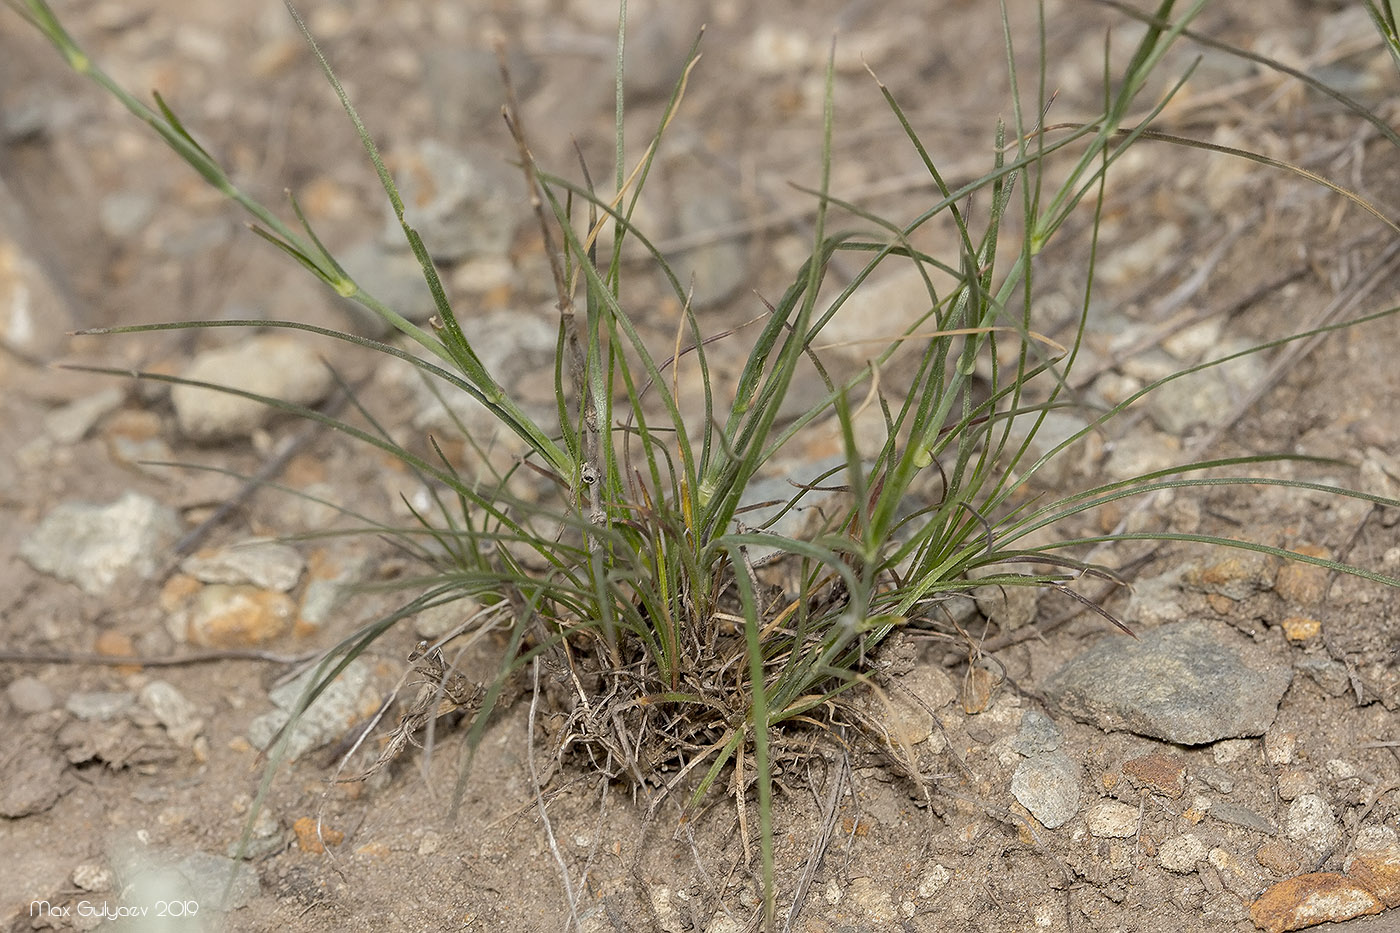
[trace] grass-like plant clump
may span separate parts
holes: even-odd
[[[1043,530],[1092,508],[1180,486],[1273,483],[1396,505],[1374,496],[1303,482],[1240,475],[1263,457],[1205,460],[1049,498],[1027,495],[1028,483],[1067,448],[1165,382],[1233,357],[1186,370],[1142,388],[1045,453],[1031,453],[1045,417],[1068,404],[1067,381],[1086,331],[1096,249],[1082,273],[1080,326],[1066,347],[1038,334],[1033,315],[1040,255],[1072,215],[1089,216],[1095,246],[1107,177],[1117,159],[1149,135],[1172,90],[1147,102],[1143,90],[1205,2],[1158,5],[1121,74],[1105,73],[1102,110],[1092,121],[1047,127],[1020,107],[1023,80],[1003,7],[1012,114],[989,139],[986,174],[956,189],[948,185],[890,89],[879,90],[938,192],[914,217],[895,221],[873,215],[830,190],[830,151],[836,122],[829,70],[811,255],[752,330],[726,339],[747,341],[743,369],[732,387],[710,377],[711,334],[688,308],[686,287],[632,219],[662,137],[680,110],[692,69],[688,67],[639,159],[626,161],[620,53],[615,163],[606,197],[591,182],[539,167],[512,100],[508,119],[551,264],[560,315],[553,375],[558,420],[538,421],[483,364],[461,325],[370,135],[295,9],[291,11],[363,143],[433,295],[438,313],[424,329],[364,291],[321,243],[293,196],[294,225],[243,193],[158,96],[150,108],[112,81],[69,36],[45,0],[9,0],[79,70],[115,96],[209,182],[252,214],[255,230],[339,294],[363,305],[423,351],[294,322],[199,322],[173,327],[281,326],[404,359],[441,387],[476,399],[527,451],[508,470],[465,473],[437,448],[424,457],[399,444],[362,408],[363,427],[271,399],[258,400],[326,423],[401,460],[432,491],[433,510],[392,533],[425,567],[403,609],[353,634],[329,651],[301,708],[397,620],[468,596],[486,608],[474,624],[508,634],[497,676],[470,684],[430,645],[442,686],[432,703],[407,717],[393,750],[445,700],[474,714],[466,746],[474,749],[493,710],[547,673],[559,675],[566,719],[559,748],[617,778],[668,791],[684,785],[695,802],[724,779],[739,798],[756,794],[768,917],[773,912],[772,769],[839,722],[875,728],[849,699],[882,641],[902,627],[919,626],[964,638],[944,608],[948,598],[977,586],[1053,587],[1082,600],[1067,584],[1085,574],[1113,575],[1076,557],[1105,542],[1150,537],[1249,549],[1396,584],[1368,570],[1259,543],[1197,534],[1126,532],[1045,543]],[[841,372],[823,360],[821,334],[874,273],[896,264],[918,271],[927,289],[927,311],[904,332],[887,335],[868,366]],[[844,461],[754,519],[751,489],[777,457],[835,423],[843,439]],[[668,346],[651,346],[638,331],[622,260],[634,244],[651,253],[684,310],[680,330]],[[799,366],[814,366],[824,390],[795,416],[782,419]],[[821,519],[800,535],[775,532],[781,517],[822,498]],[[913,245],[935,221],[956,232],[948,255],[931,255]],[[831,287],[827,273],[837,253],[863,264],[848,285]],[[915,361],[897,387],[881,381],[882,367],[898,352]],[[701,400],[682,398],[677,370],[698,369]],[[552,482],[554,497],[522,496],[521,483],[542,476]],[[1299,340],[1350,322],[1283,336],[1248,353]],[[1043,59],[1030,97],[1049,102]],[[856,423],[877,413],[879,443]],[[1395,50],[1394,23],[1375,13]],[[837,210],[851,228],[833,229]]]

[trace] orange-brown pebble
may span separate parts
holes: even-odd
[[[1318,638],[1321,634],[1321,624],[1319,620],[1303,616],[1289,616],[1280,623],[1283,632],[1288,641],[1295,644],[1302,644]]]
[[[1260,865],[1277,875],[1289,875],[1297,871],[1301,866],[1301,857],[1297,850],[1287,843],[1276,839],[1270,839],[1263,843],[1256,852],[1256,859]]]
[[[1337,922],[1381,912],[1386,907],[1372,891],[1358,881],[1340,874],[1328,872],[1314,872],[1281,881],[1266,890],[1250,907],[1250,917],[1257,926],[1269,933],[1284,933],[1328,922]]]
[[[188,639],[192,644],[217,648],[234,648],[265,643],[279,637],[290,629],[296,613],[295,603],[285,594],[245,585],[234,586],[213,584],[203,588],[197,598],[189,620]]]
[[[340,845],[344,840],[344,833],[333,829],[313,817],[298,818],[292,826],[299,846],[304,851],[315,854],[324,853],[326,844],[333,847]]]
[[[1179,757],[1158,752],[1154,752],[1128,760],[1123,764],[1123,773],[1132,781],[1147,788],[1153,792],[1172,799],[1180,799],[1185,791],[1185,765]]]
[[[1347,868],[1347,875],[1366,885],[1388,909],[1400,906],[1400,847],[1392,846],[1378,851],[1365,852],[1353,858]]]

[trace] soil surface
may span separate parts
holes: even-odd
[[[406,619],[372,646],[318,747],[282,768],[264,792],[258,739],[295,657],[332,645],[403,601],[391,587],[325,602],[337,583],[391,583],[415,568],[376,535],[315,536],[360,526],[317,503],[264,489],[221,518],[199,545],[206,557],[254,536],[289,539],[290,585],[181,566],[167,530],[136,578],[64,580],[35,568],[34,540],[57,507],[141,495],[194,529],[295,438],[276,482],[400,526],[421,490],[397,462],[353,439],[271,416],[224,433],[180,411],[164,386],[50,367],[57,360],[170,373],[255,338],[243,329],[70,338],[72,328],[194,319],[292,319],[335,328],[361,326],[336,297],[242,226],[244,218],[7,10],[0,14],[0,241],[6,302],[24,286],[46,303],[34,332],[0,355],[0,677],[8,726],[0,740],[0,918],[8,930],[756,930],[760,900],[756,810],[720,790],[683,820],[684,792],[659,800],[568,759],[553,772],[527,693],[489,725],[454,812],[464,735],[443,722],[428,757],[415,748],[365,782],[336,782],[372,762],[380,737],[343,771],[336,758],[412,666],[411,650],[461,620]],[[884,715],[926,715],[897,750],[846,735],[780,779],[775,811],[780,927],[797,931],[1248,930],[1265,891],[1281,897],[1272,929],[1307,923],[1309,887],[1359,878],[1357,864],[1390,865],[1390,891],[1351,886],[1352,915],[1399,903],[1400,602],[1386,585],[1256,554],[1132,540],[1085,555],[1121,569],[1132,589],[1077,583],[1142,635],[1188,622],[1282,680],[1261,721],[1197,742],[1126,720],[1110,727],[1057,689],[1057,672],[1101,639],[1127,637],[1054,592],[1017,611],[989,592],[963,620],[967,640],[911,630],[890,646]],[[820,164],[824,61],[836,35],[832,193],[903,223],[937,197],[866,65],[888,86],[954,187],[989,169],[998,117],[1012,118],[1001,23],[993,5],[972,2],[714,3],[630,5],[628,160],[641,154],[702,22],[702,53],[638,218],[693,281],[702,326],[716,333],[761,315],[806,258]],[[1395,232],[1336,193],[1287,171],[1160,141],[1144,141],[1114,168],[1092,259],[1088,203],[1037,261],[1037,331],[1069,342],[1091,260],[1098,272],[1083,356],[1070,381],[1087,410],[1199,360],[1396,304]],[[439,233],[462,248],[442,264],[468,331],[489,349],[504,383],[548,412],[553,295],[503,123],[491,42],[505,41],[536,156],[561,175],[611,180],[614,10],[591,0],[436,3],[348,0],[303,11],[396,172],[420,176],[419,207],[443,185],[442,151],[489,179],[473,222]],[[129,90],[156,90],[253,196],[280,208],[293,190],[327,246],[389,264],[382,193],[349,125],[280,4],[138,1],[59,5],[69,31]],[[1043,472],[1041,489],[1064,492],[1191,460],[1282,452],[1336,459],[1256,465],[1252,472],[1395,494],[1400,485],[1400,331],[1388,318],[1251,356],[1245,365],[1133,406]],[[1340,102],[1252,62],[1183,42],[1156,76],[1162,91],[1195,63],[1158,129],[1299,164],[1392,210],[1400,151]],[[1400,576],[1395,510],[1298,488],[1219,485],[1115,502],[1054,529],[1062,540],[1121,530],[1237,537]],[[1197,31],[1306,70],[1395,122],[1395,71],[1360,11],[1300,1],[1208,8]],[[1107,35],[1119,69],[1143,28],[1108,8],[1063,1],[1045,4],[1047,124],[1070,123],[1096,112]],[[425,452],[429,432],[465,458],[412,379],[372,353],[297,333],[306,371],[329,360],[396,439]],[[1036,7],[1009,2],[1024,110],[1036,114]],[[661,348],[673,342],[680,309],[657,280],[637,324]],[[229,607],[244,595],[256,605],[230,629],[199,630],[197,606]],[[711,351],[721,383],[738,371],[744,330]],[[818,441],[790,455],[794,471],[839,451]],[[886,332],[875,306],[849,327],[858,338]],[[834,348],[835,367],[862,365],[860,345]],[[842,256],[832,272],[843,285],[861,266]],[[1345,929],[1391,929],[1386,912]],[[898,394],[897,363],[880,388]]]

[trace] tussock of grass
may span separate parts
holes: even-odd
[[[463,392],[483,405],[527,450],[512,469],[464,476],[440,450],[422,457],[400,445],[357,403],[365,428],[270,399],[259,401],[315,419],[397,457],[431,492],[432,512],[414,510],[410,527],[365,526],[394,535],[423,568],[410,603],[331,648],[303,702],[303,710],[341,669],[398,621],[422,609],[471,596],[507,644],[494,680],[468,684],[436,646],[423,646],[414,663],[434,687],[418,695],[380,766],[446,709],[469,712],[467,765],[492,711],[527,688],[526,671],[543,669],[564,721],[554,750],[653,792],[652,805],[684,785],[694,806],[727,775],[732,794],[756,789],[767,916],[774,917],[771,780],[774,767],[846,725],[874,732],[870,714],[849,701],[854,687],[872,681],[870,661],[890,633],[916,625],[976,652],[974,641],[946,616],[945,600],[976,585],[1052,587],[1082,599],[1066,585],[1084,574],[1113,575],[1074,556],[1090,545],[1146,537],[1252,549],[1396,584],[1368,570],[1253,543],[1199,535],[1123,533],[1032,545],[1030,536],[1089,509],[1166,489],[1263,482],[1314,490],[1315,484],[1223,474],[1270,458],[1250,457],[1196,462],[1044,501],[1027,495],[1028,483],[1063,451],[1160,384],[1222,361],[1182,370],[1093,417],[1090,425],[1036,458],[1029,453],[1046,415],[1068,404],[1067,380],[1084,338],[1105,180],[1117,158],[1146,139],[1203,146],[1149,129],[1173,93],[1144,105],[1142,90],[1204,3],[1158,5],[1122,74],[1105,73],[1102,112],[1092,121],[1048,127],[1020,110],[1021,79],[1006,9],[1002,9],[1013,116],[988,139],[988,171],[972,183],[950,189],[890,88],[878,87],[938,193],[913,219],[892,221],[840,200],[829,189],[835,104],[828,79],[812,252],[783,295],[743,334],[748,355],[728,405],[711,376],[709,335],[690,311],[684,287],[632,217],[661,138],[680,111],[700,41],[640,157],[626,161],[619,24],[616,151],[611,198],[598,195],[585,169],[577,180],[538,167],[513,99],[508,112],[518,157],[550,258],[560,314],[554,376],[558,425],[537,422],[484,366],[466,337],[368,131],[294,8],[290,10],[360,137],[433,294],[438,313],[427,329],[412,324],[363,290],[327,251],[293,198],[295,228],[240,191],[159,97],[151,110],[112,82],[65,31],[44,0],[8,0],[80,70],[118,98],[214,186],[250,211],[255,231],[337,292],[365,306],[427,352],[426,360],[387,343],[290,322],[276,324],[405,359],[446,392]],[[927,313],[904,333],[889,335],[865,368],[842,374],[824,364],[822,331],[878,270],[897,264],[916,271],[927,288]],[[1082,282],[1081,324],[1066,347],[1037,334],[1032,317],[1037,257],[1071,216],[1089,213],[1095,238]],[[809,486],[797,486],[775,515],[753,528],[745,492],[783,450],[835,420],[843,440],[843,463]],[[685,311],[672,346],[651,347],[635,327],[623,276],[623,251],[633,243],[653,256]],[[808,363],[819,373],[825,393],[796,418],[778,421],[797,367]],[[781,514],[834,491],[815,524],[799,536],[772,531]],[[675,371],[684,364],[701,373],[703,419],[687,421]],[[933,220],[950,221],[957,238],[948,256],[929,255],[911,245]],[[877,451],[858,449],[855,422],[858,410],[878,412],[886,438]],[[863,264],[848,285],[826,298],[827,271],[838,254]],[[902,385],[881,384],[883,365],[899,350],[915,359]],[[522,471],[547,477],[558,494],[542,500],[518,494]],[[1261,344],[1256,352],[1392,313],[1393,309]],[[860,228],[831,230],[830,210],[842,209]],[[1395,52],[1394,21],[1368,3]],[[989,365],[990,383],[978,384],[979,361],[1008,359],[1011,366]],[[1042,52],[1034,98],[1049,103]],[[1400,503],[1343,490],[1329,490],[1388,506]],[[910,511],[918,485],[937,491]],[[243,326],[247,321],[176,326]]]

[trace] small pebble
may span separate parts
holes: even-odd
[[[1208,850],[1204,843],[1194,834],[1184,834],[1164,841],[1160,845],[1158,851],[1158,860],[1162,867],[1174,873],[1185,874],[1194,871],[1199,863],[1207,858]]]
[[[1340,842],[1342,831],[1336,820],[1334,810],[1325,800],[1314,794],[1304,794],[1292,801],[1287,812],[1285,823],[1287,838],[1317,853],[1330,852]]]
[[[199,591],[187,612],[179,612],[172,616],[173,635],[194,645],[217,648],[236,648],[262,644],[276,639],[291,629],[296,613],[295,603],[286,594],[259,589],[255,587],[211,584]]]
[[[1304,616],[1290,616],[1283,619],[1280,625],[1286,638],[1293,644],[1305,644],[1318,638],[1321,634],[1322,626],[1319,620]]]
[[[111,869],[104,865],[95,863],[84,863],[76,866],[72,874],[72,881],[75,887],[85,892],[104,892],[114,890],[115,876]]]
[[[1277,828],[1272,821],[1249,808],[1225,801],[1213,802],[1210,811],[1211,816],[1219,821],[1272,836],[1277,833]]]
[[[52,690],[43,682],[32,676],[21,676],[6,686],[6,697],[16,712],[24,715],[44,712],[53,708],[56,701]]]
[[[1139,808],[1117,801],[1103,801],[1091,807],[1086,815],[1086,824],[1091,835],[1097,838],[1129,838],[1136,834],[1139,820]]]
[[[934,863],[920,877],[916,891],[918,897],[925,899],[934,897],[945,888],[954,876],[954,872],[942,864]]]
[[[265,539],[252,539],[221,548],[202,551],[187,558],[180,565],[180,569],[204,583],[245,584],[279,592],[287,592],[297,585],[306,563],[294,547]]]
[[[180,521],[173,510],[151,498],[134,492],[129,492],[107,506],[78,502],[65,502],[52,509],[20,545],[19,554],[37,570],[76,584],[88,594],[103,596],[122,579],[129,576],[143,577],[155,572],[168,546],[180,532]]]
[[[284,335],[255,336],[235,345],[200,352],[182,374],[182,378],[245,391],[301,405],[311,405],[323,399],[332,386],[332,376],[314,349]],[[269,420],[275,410],[256,401],[217,390],[176,384],[169,394],[182,432],[192,440],[207,443],[249,437]]]
[[[1270,728],[1264,736],[1264,744],[1265,760],[1270,764],[1276,766],[1283,766],[1291,763],[1296,759],[1297,751],[1297,734],[1290,731]]]
[[[1158,794],[1174,799],[1181,798],[1185,790],[1186,771],[1184,762],[1178,757],[1161,753],[1153,753],[1128,760],[1123,764],[1123,773],[1131,780]]]
[[[77,718],[84,721],[109,721],[126,713],[135,703],[135,696],[128,692],[113,692],[95,691],[70,694],[64,708]]]
[[[314,817],[306,816],[294,821],[293,828],[299,848],[303,851],[314,854],[323,854],[327,846],[334,847],[343,843],[345,836],[344,832],[333,828]]]
[[[79,398],[48,414],[45,419],[45,429],[49,436],[59,444],[72,445],[82,440],[99,420],[122,405],[125,395],[121,388],[113,386],[96,393]]]
[[[850,899],[852,907],[861,911],[869,921],[881,924],[889,924],[895,922],[898,918],[888,884],[869,877],[857,877],[850,880],[846,892]]]
[[[1287,801],[1291,801],[1302,795],[1313,793],[1318,789],[1318,780],[1313,772],[1299,768],[1287,768],[1279,771],[1277,778],[1277,788],[1280,799]]]

